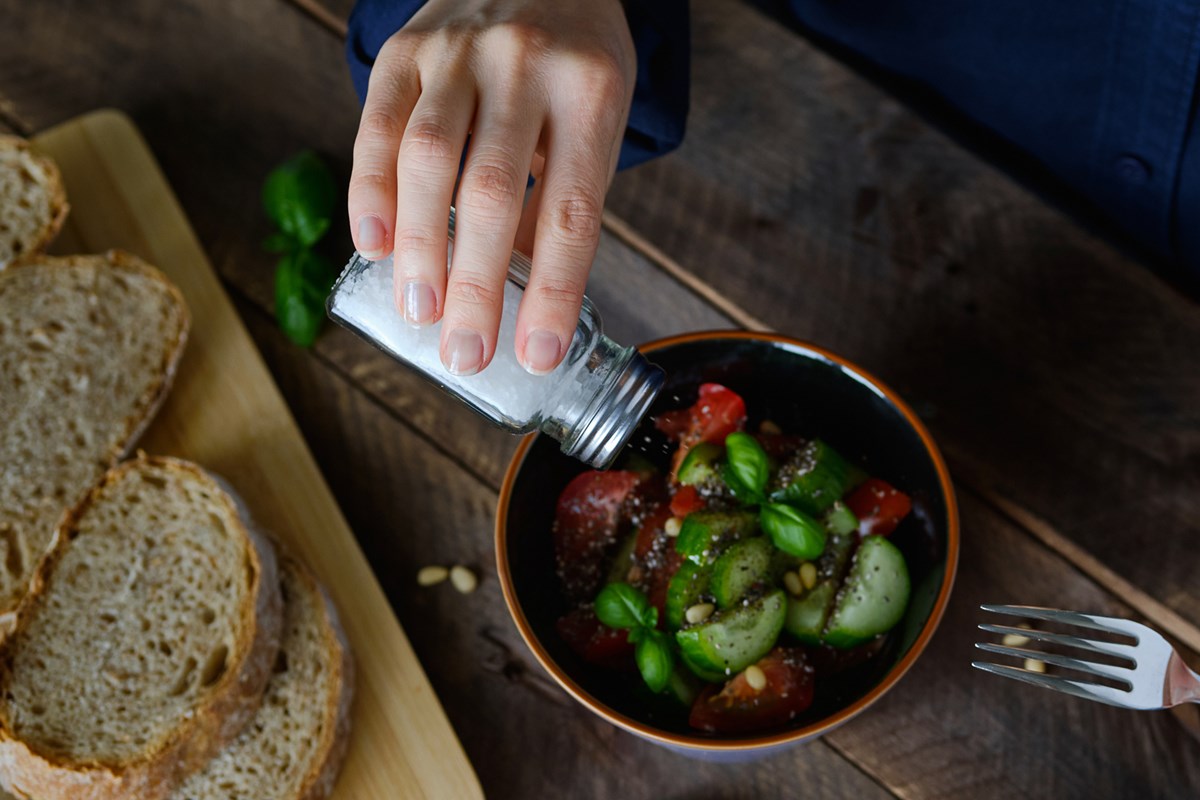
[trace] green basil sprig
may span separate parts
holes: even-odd
[[[803,512],[789,505],[778,503],[765,503],[760,510],[759,521],[764,531],[770,538],[775,547],[791,555],[806,559],[813,559],[819,557],[825,549],[826,535],[823,525]]]
[[[595,603],[595,613],[600,622],[610,628],[629,631],[628,642],[635,644],[635,660],[643,679],[649,688],[656,693],[664,690],[670,677],[674,664],[674,656],[669,637],[657,630],[658,612],[649,602],[645,594],[628,584],[616,582],[606,585],[597,596]]]
[[[769,460],[764,450],[755,438],[743,432],[735,432],[728,435],[725,440],[725,451],[726,461],[722,471],[722,477],[738,499],[745,504],[754,505],[761,503],[764,499],[764,493],[769,476]]]
[[[312,249],[330,227],[338,195],[335,182],[329,169],[316,154],[306,151],[285,162],[270,173],[263,186],[262,198],[264,209],[277,228],[263,243],[268,251],[281,254],[275,276],[275,302],[277,319],[282,330],[293,342],[306,347],[312,344],[324,319],[324,303],[336,277],[334,266]]]

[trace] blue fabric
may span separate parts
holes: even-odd
[[[1046,168],[1088,198],[1121,228],[1164,257],[1185,265],[1195,281],[1200,278],[1200,136],[1195,99],[1200,58],[1200,0],[1008,0],[965,4],[960,0],[787,0],[802,25],[854,51],[888,71],[923,85],[1041,162]],[[627,13],[638,52],[638,82],[620,164],[628,167],[675,148],[682,138],[687,109],[688,39],[686,0],[626,0]],[[370,63],[385,39],[410,17],[423,0],[360,0],[351,19],[348,53],[356,86],[364,94]]]
[[[634,166],[675,149],[683,139],[688,106],[689,62],[689,31],[686,0],[627,0],[626,11],[637,55],[638,69],[630,115],[618,163],[618,169]],[[358,0],[350,18],[346,47],[351,75],[360,99],[365,98],[371,67],[384,42],[413,16],[426,0]]]

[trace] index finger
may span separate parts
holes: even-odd
[[[402,136],[420,92],[418,67],[412,56],[395,46],[388,50],[386,45],[372,71],[354,146],[352,171],[348,190],[347,207],[353,241],[357,250],[370,260],[382,258],[392,251],[396,209],[397,177],[397,157]]]

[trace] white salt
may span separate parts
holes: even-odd
[[[359,270],[353,258],[332,296],[331,312],[360,331],[387,352],[461,397],[491,419],[518,430],[532,430],[536,425],[540,411],[548,407],[557,387],[564,383],[571,368],[566,358],[551,375],[533,376],[518,363],[514,350],[516,319],[523,288],[511,280],[505,281],[503,310],[495,354],[487,367],[475,375],[460,376],[450,373],[442,364],[440,357],[441,322],[430,326],[414,327],[404,320],[395,304],[392,260],[390,256]]]

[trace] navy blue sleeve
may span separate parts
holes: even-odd
[[[626,0],[626,13],[637,55],[637,77],[629,120],[622,144],[618,168],[631,167],[675,149],[683,140],[688,104],[690,41],[687,0]],[[358,0],[350,16],[346,47],[351,76],[360,99],[365,99],[370,70],[384,42],[410,20],[425,0]]]

